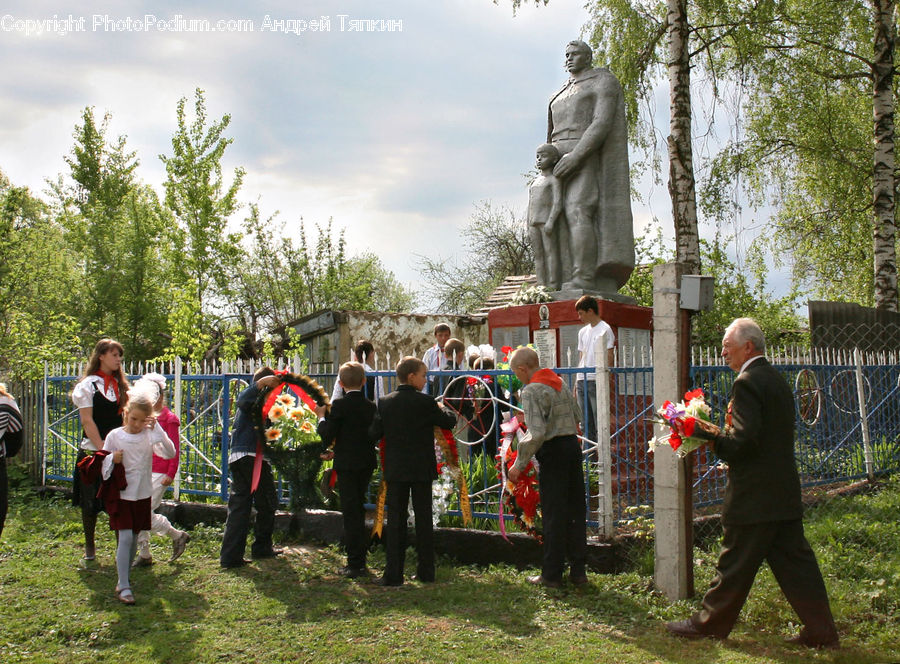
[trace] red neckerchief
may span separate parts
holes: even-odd
[[[562,384],[562,379],[550,369],[545,368],[537,370],[531,377],[530,382],[534,382],[550,386],[558,392],[561,390]]]
[[[109,386],[112,385],[114,393],[116,398],[116,402],[119,402],[120,398],[119,389],[119,385],[117,379],[113,376],[106,374],[102,370],[98,370],[95,375],[102,377],[104,382],[103,387],[104,395],[107,391]]]

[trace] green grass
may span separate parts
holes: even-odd
[[[59,499],[38,499],[30,490],[15,490],[0,549],[0,662],[335,662],[442,662],[561,662],[846,662],[855,664],[900,661],[900,525],[900,484],[876,494],[836,500],[812,514],[807,529],[822,565],[843,642],[841,651],[819,653],[783,644],[796,619],[767,569],[762,570],[738,626],[727,641],[684,642],[665,634],[662,621],[688,617],[697,600],[672,604],[653,590],[652,578],[631,573],[613,576],[591,574],[591,586],[583,591],[546,591],[528,586],[525,574],[510,567],[470,568],[439,560],[436,585],[409,583],[401,588],[383,588],[370,581],[349,581],[335,575],[344,560],[337,549],[284,542],[291,550],[281,559],[260,561],[237,571],[220,571],[217,558],[221,528],[196,528],[186,554],[175,564],[162,562],[133,572],[132,581],[138,604],[129,608],[115,600],[114,538],[105,526],[98,526],[98,568],[85,570],[80,563],[81,530],[78,512]],[[712,576],[717,546],[713,542],[709,551],[696,549],[696,585],[700,596]],[[169,551],[168,541],[154,539],[154,551],[161,561]],[[384,559],[379,550],[370,560],[379,572]],[[414,570],[414,553],[409,553],[407,572]]]

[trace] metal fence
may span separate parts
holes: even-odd
[[[768,355],[794,388],[797,416],[797,461],[807,496],[820,496],[831,489],[900,470],[900,358],[895,354],[866,354],[848,351],[793,351],[775,351]],[[646,446],[654,431],[646,419],[653,414],[652,367],[612,367],[607,374],[609,390],[600,389],[600,399],[607,393],[608,408],[600,405],[599,412],[609,412],[609,448],[585,439],[585,484],[590,525],[608,535],[604,525],[611,522],[621,534],[653,515],[653,458]],[[236,396],[247,385],[255,366],[195,367],[177,365],[169,367],[131,367],[134,375],[158,369],[172,381],[171,408],[181,417],[181,467],[174,488],[176,497],[226,499],[228,443]],[[30,421],[42,421],[39,459],[45,482],[70,482],[82,427],[69,395],[80,374],[77,366],[49,371],[27,403],[35,410]],[[475,443],[460,432],[462,466],[466,474],[471,504],[475,518],[497,519],[501,490],[490,451],[499,447],[500,433],[497,426]],[[699,354],[691,371],[692,386],[703,388],[718,424],[722,424],[734,375],[714,353]],[[702,447],[694,456],[694,503],[699,511],[713,511],[721,501],[726,477],[711,451]],[[434,391],[443,392],[451,381],[487,376],[494,382],[511,375],[502,371],[442,372],[435,375]],[[500,422],[504,411],[517,408],[514,398],[491,401],[495,422]],[[570,388],[584,376],[585,369],[557,369]],[[311,375],[330,393],[336,376],[330,372]],[[394,372],[377,370],[387,392],[396,387]],[[460,516],[458,501],[451,498],[449,516]],[[280,486],[282,500],[288,500],[287,486]],[[376,472],[372,496],[379,480]]]

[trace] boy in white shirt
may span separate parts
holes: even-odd
[[[594,296],[584,295],[575,303],[576,313],[585,325],[578,333],[579,367],[597,367],[594,351],[597,340],[603,337],[607,351],[607,364],[612,367],[614,359],[615,336],[610,326],[600,318],[598,304]],[[596,395],[596,373],[579,374],[576,383],[576,394],[579,404],[585,409],[584,428],[584,437],[596,442],[596,415],[595,411]],[[585,390],[588,394],[585,401]]]

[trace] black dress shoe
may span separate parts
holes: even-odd
[[[692,639],[709,638],[719,638],[717,636],[705,633],[700,631],[690,618],[682,621],[670,622],[665,624],[665,628],[672,634],[684,638]]]
[[[412,575],[411,580],[418,581],[422,583],[434,583],[436,578],[432,577],[427,577],[419,575]]]
[[[236,561],[222,562],[220,564],[221,569],[234,569],[242,567],[250,563],[250,561],[246,559],[241,559]]]
[[[347,566],[340,568],[338,574],[341,576],[347,578],[356,578],[365,577],[369,576],[369,571],[365,568],[358,568]]]
[[[528,576],[528,582],[534,585],[541,585],[548,588],[561,588],[563,582],[546,579],[541,575]]]
[[[578,587],[583,587],[588,585],[589,581],[587,575],[582,575],[580,576],[570,576],[569,579],[573,586]]]
[[[273,558],[282,555],[284,549],[277,548],[273,548],[266,551],[260,552],[256,552],[252,553],[253,559],[260,559]]]
[[[398,587],[403,585],[403,580],[393,580],[382,577],[378,580],[378,584],[387,587]]]
[[[818,639],[813,639],[806,632],[802,631],[796,635],[786,638],[786,642],[793,645],[802,645],[809,648],[820,649],[835,649],[839,648],[839,637],[835,634],[832,638]]]

